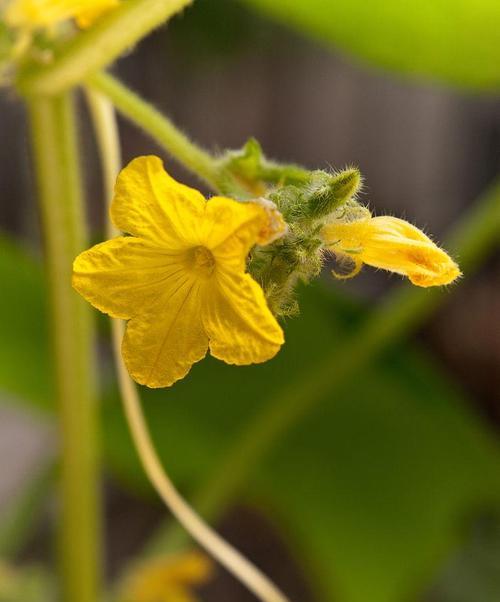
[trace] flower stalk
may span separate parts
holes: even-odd
[[[60,516],[58,520],[58,536],[62,599],[68,602],[94,602],[99,599],[101,555],[101,546],[99,535],[101,531],[98,450],[98,410],[96,399],[94,364],[92,360],[94,339],[90,310],[71,288],[72,260],[85,245],[86,234],[80,183],[73,103],[69,94],[29,102],[29,109],[33,151],[38,185],[39,200],[48,274],[51,312],[51,326],[55,371],[60,437]]]
[[[89,89],[99,92],[107,97],[118,110],[122,114],[147,132],[181,164],[204,181],[214,190],[218,190],[218,177],[219,167],[215,158],[195,144],[166,117],[153,106],[110,75],[100,71],[88,78],[86,83]]]

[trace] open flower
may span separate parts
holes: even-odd
[[[50,27],[64,20],[75,19],[79,27],[84,28],[88,27],[98,18],[118,5],[121,0],[12,0],[8,6],[5,16],[6,21],[9,26],[29,30]]]
[[[169,386],[186,375],[193,363],[202,359],[209,349],[213,356],[231,364],[248,364],[266,361],[275,355],[284,341],[283,332],[268,307],[262,289],[246,271],[246,261],[249,251],[256,243],[264,244],[271,239],[269,212],[261,204],[216,197],[206,201],[199,192],[177,182],[166,173],[159,158],[150,156],[135,158],[118,176],[110,215],[117,228],[130,234],[99,244],[78,256],[74,263],[73,287],[98,309],[114,317],[129,320],[122,346],[122,354],[130,374],[137,382],[152,387]]]
[[[322,236],[328,248],[341,260],[348,258],[353,266],[348,277],[356,274],[364,264],[394,272],[408,277],[414,285],[425,287],[449,284],[461,275],[457,265],[450,257],[419,229],[403,220],[388,216],[373,217],[369,216],[350,222],[333,222],[323,227]]]

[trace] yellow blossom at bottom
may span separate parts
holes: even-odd
[[[327,247],[341,260],[349,258],[353,267],[348,276],[356,274],[361,268],[365,264],[407,276],[414,285],[425,287],[449,284],[461,275],[458,265],[440,248],[420,230],[404,220],[388,216],[372,217],[368,216],[351,222],[333,222],[325,226],[322,231],[322,236]]]
[[[198,191],[178,183],[165,172],[159,158],[150,156],[134,159],[118,176],[110,215],[117,228],[129,234],[100,244],[79,255],[74,262],[73,287],[98,309],[114,317],[128,320],[121,353],[130,374],[137,382],[152,387],[169,386],[186,375],[194,363],[202,359],[208,351],[215,357],[231,364],[248,364],[266,361],[277,353],[284,341],[283,332],[267,305],[262,289],[246,271],[246,262],[250,249],[256,244],[264,244],[273,239],[275,218],[262,204],[251,202],[239,202],[225,197],[214,197],[207,201]]]
[[[154,559],[136,567],[124,582],[123,593],[119,598],[120,602],[196,602],[197,598],[193,591],[194,587],[204,584],[212,576],[213,566],[209,559],[200,553],[193,552],[177,556],[171,556]]]
[[[6,23],[12,27],[31,30],[50,27],[64,20],[75,19],[80,28],[88,27],[101,16],[119,5],[120,0],[12,0],[8,6],[5,16]]]

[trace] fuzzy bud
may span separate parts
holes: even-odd
[[[317,219],[326,217],[338,208],[354,197],[359,190],[361,185],[361,176],[358,168],[349,168],[331,176],[319,171],[318,175],[313,175],[310,191],[310,197],[307,203],[307,213],[309,218]]]

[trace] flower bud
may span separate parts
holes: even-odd
[[[308,199],[307,200],[307,211],[308,217],[315,219],[326,217],[338,208],[354,197],[359,190],[361,185],[361,176],[358,168],[349,168],[331,176],[323,172],[317,172],[313,175]]]
[[[321,234],[328,248],[342,261],[349,258],[353,263],[349,276],[357,274],[364,264],[394,272],[408,277],[414,285],[425,287],[450,284],[461,275],[459,268],[446,252],[440,248],[420,230],[404,220],[389,216],[372,217],[368,216],[363,219],[349,222],[335,221],[323,227]]]

